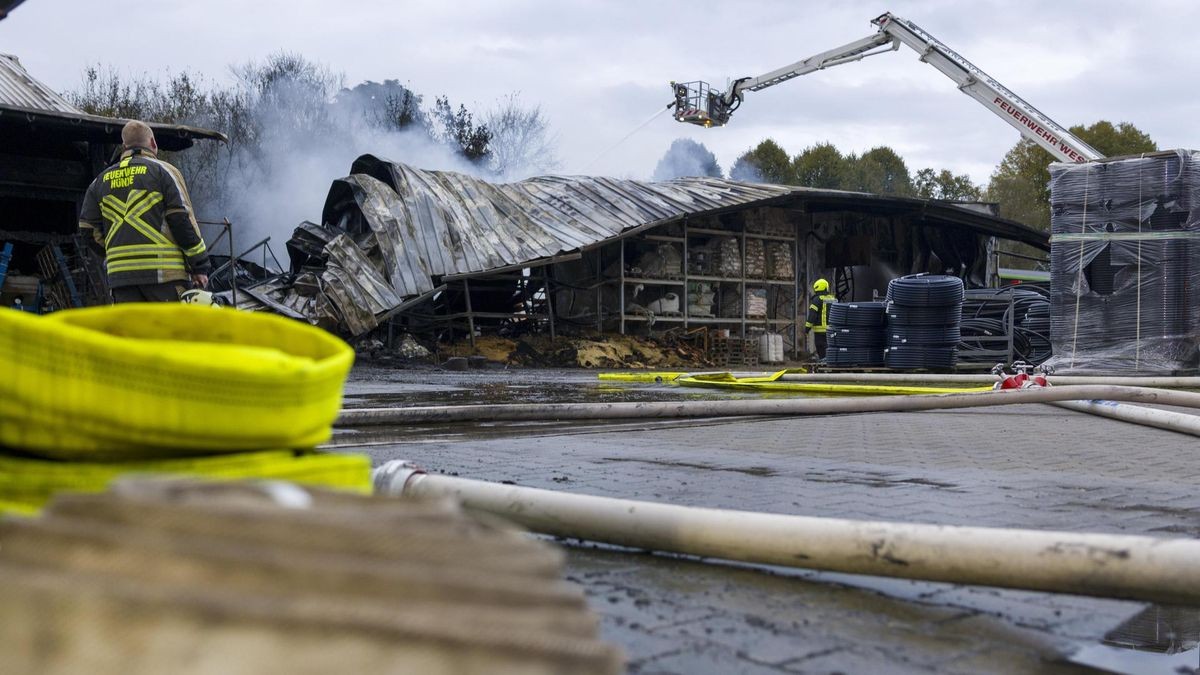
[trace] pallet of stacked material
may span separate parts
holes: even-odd
[[[767,289],[763,288],[748,288],[746,291],[746,316],[754,318],[765,318],[767,314]]]
[[[652,250],[642,253],[635,263],[626,272],[632,276],[640,276],[648,278],[658,278],[675,279],[683,277],[682,256],[676,245],[668,243],[662,243]]]
[[[715,365],[725,367],[750,368],[759,366],[759,348],[757,339],[736,337],[713,337],[710,348],[711,355]]]
[[[1200,246],[1193,243],[1200,227],[1200,151],[1178,150],[1076,165],[1051,164],[1051,340],[1054,356],[1048,363],[1058,372],[1092,372],[1166,375],[1193,372],[1199,367],[1196,335],[1200,333],[1200,307],[1193,289],[1200,283]]]
[[[106,674],[195,673],[453,672],[458,673],[618,673],[624,670],[619,650],[598,638],[598,618],[588,610],[582,590],[563,581],[563,552],[494,519],[476,520],[452,501],[368,497],[303,488],[291,483],[197,483],[186,481],[121,481],[107,494],[59,496],[42,518],[0,521],[0,672],[19,675],[47,672],[82,672]]]
[[[718,276],[734,278],[741,277],[742,273],[742,261],[740,248],[737,237],[724,237],[719,239],[717,246],[716,263],[715,269]]]
[[[795,279],[791,243],[785,242],[768,242],[766,246],[767,278],[779,280],[790,280]]]
[[[745,261],[745,273],[747,278],[764,278],[766,273],[766,257],[764,243],[762,239],[752,239],[746,240]]]

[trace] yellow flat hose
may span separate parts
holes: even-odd
[[[688,374],[681,372],[642,372],[622,373],[618,372],[616,373],[602,373],[598,374],[598,379],[602,381],[633,382],[641,382],[654,383],[671,382]]]
[[[164,303],[122,305],[63,311],[42,317],[16,311],[0,311],[0,445],[52,459],[133,460],[286,448],[310,448],[329,439],[340,406],[343,384],[353,361],[353,351],[346,343],[322,330],[279,316],[181,304]]]
[[[216,480],[257,479],[275,479],[365,493],[370,493],[370,458],[363,456],[281,450],[171,459],[118,462],[70,462],[0,455],[0,513],[28,514],[36,512],[56,493],[63,491],[82,492],[104,491],[111,481],[121,475],[147,473],[190,476]]]
[[[791,371],[782,370],[772,374],[763,376],[737,377],[730,373],[702,374],[677,378],[673,381],[680,386],[753,391],[768,393],[797,393],[820,394],[865,395],[914,395],[992,391],[990,386],[964,388],[960,387],[896,386],[829,383],[803,383],[781,380],[782,376]]]

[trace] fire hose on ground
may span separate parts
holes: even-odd
[[[539,533],[724,560],[940,582],[1013,588],[1179,604],[1200,604],[1200,541],[1136,536],[866,521],[721,510],[574,494],[427,474],[404,461],[391,461],[373,471],[376,494],[455,497],[467,508],[500,516]]]
[[[993,384],[999,379],[994,375],[981,373],[977,374],[890,373],[798,373],[788,372],[779,378],[784,381],[823,383],[861,383],[865,384],[886,383],[917,384]],[[1051,385],[1099,385],[1103,384],[1144,387],[1179,388],[1189,388],[1200,389],[1200,377],[1138,376],[1050,375],[1045,376]]]
[[[462,406],[423,406],[419,407],[344,409],[338,417],[334,426],[348,427],[489,421],[542,421],[622,419],[710,418],[719,417],[817,415],[877,412],[899,412],[958,409],[990,406],[1096,400],[1200,408],[1200,393],[1113,385],[1077,385],[1000,391],[904,396],[872,396],[866,397],[646,402],[524,404],[497,404]]]

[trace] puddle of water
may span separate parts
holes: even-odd
[[[1101,644],[1084,646],[1067,658],[1071,662],[1117,673],[1127,673],[1131,675],[1152,675],[1162,673],[1200,673],[1200,608],[1151,605],[1107,633]]]

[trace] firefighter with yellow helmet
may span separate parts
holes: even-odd
[[[823,278],[819,278],[812,285],[813,296],[811,296],[806,318],[805,328],[813,334],[816,351],[819,358],[824,359],[827,345],[826,334],[828,326],[828,308],[830,304],[837,302],[837,298],[829,292],[829,282]]]

